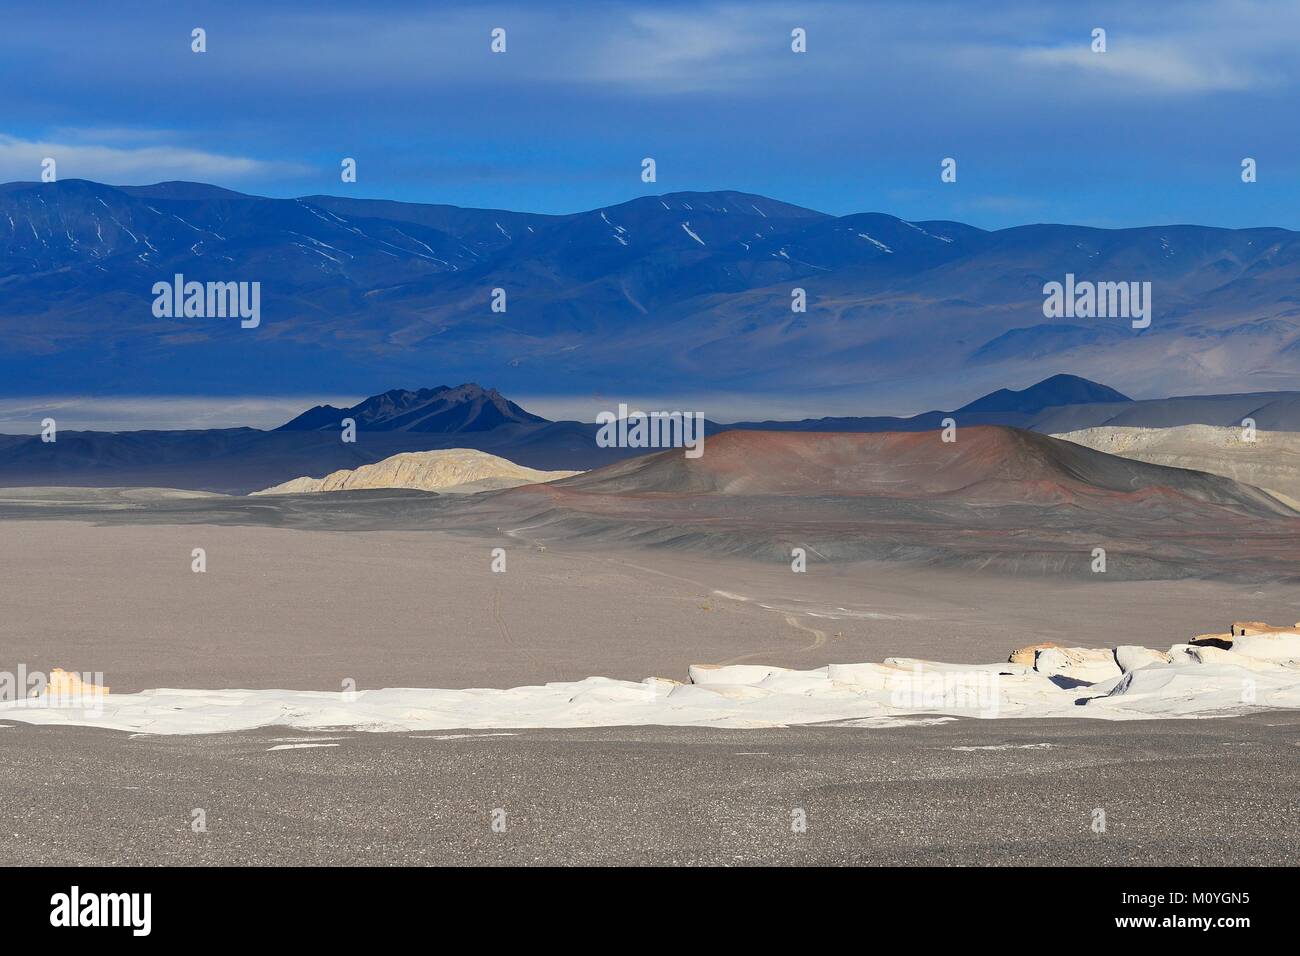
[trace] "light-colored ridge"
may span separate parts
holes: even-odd
[[[1300,433],[1255,430],[1251,435],[1245,428],[1194,424],[1164,428],[1101,426],[1060,433],[1054,437],[1110,454],[1147,463],[1200,471],[1228,478],[1263,489],[1293,509],[1300,509]]]
[[[451,449],[401,453],[371,464],[335,471],[322,478],[299,477],[252,494],[258,495],[314,493],[366,489],[390,489],[397,488],[440,492],[444,494],[471,493],[553,481],[579,474],[575,471],[544,471],[525,467],[505,459],[476,449]]]

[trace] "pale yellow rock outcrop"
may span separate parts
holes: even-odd
[[[254,493],[254,495],[311,493],[349,490],[399,488],[454,493],[471,493],[553,481],[579,474],[575,471],[543,471],[518,465],[506,459],[473,449],[447,449],[404,453],[353,469],[336,471],[322,478],[300,477]]]
[[[75,706],[80,702],[102,697],[110,692],[109,687],[86,681],[76,672],[70,672],[56,667],[50,672],[43,697],[56,706]]]
[[[1008,662],[1033,666],[1039,650],[1050,648],[1057,648],[1061,646],[1051,641],[1030,645],[1014,650],[1008,658]]]
[[[1102,426],[1055,434],[1054,437],[1110,454],[1154,464],[1201,471],[1229,478],[1264,489],[1294,510],[1300,510],[1300,433],[1256,431],[1249,441],[1243,428],[1195,424],[1161,428]]]

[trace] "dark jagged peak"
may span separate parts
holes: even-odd
[[[475,383],[467,383],[455,387],[441,386],[413,390],[395,389],[368,398],[347,409],[328,405],[316,406],[277,429],[288,431],[338,429],[343,418],[352,418],[360,431],[402,431],[428,433],[450,433],[487,431],[505,424],[541,424],[548,420],[528,412],[493,389],[486,389]]]

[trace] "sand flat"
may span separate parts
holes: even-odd
[[[0,667],[102,672],[115,693],[167,687],[338,690],[347,677],[359,687],[507,687],[596,675],[636,681],[651,675],[684,680],[689,664],[757,662],[800,669],[901,656],[971,663],[1001,660],[1014,648],[1048,639],[1065,645],[1108,646],[1126,642],[1162,648],[1238,619],[1300,621],[1300,587],[1288,584],[1021,579],[884,563],[831,564],[812,559],[807,573],[795,574],[785,565],[645,549],[538,548],[514,537],[481,538],[430,531],[334,532],[257,527],[5,520],[0,532]],[[506,549],[507,573],[490,572],[491,548]],[[191,551],[206,549],[208,572],[191,571]]]

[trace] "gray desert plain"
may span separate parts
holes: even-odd
[[[1146,692],[1133,712],[1115,692],[1133,673],[1223,668],[1221,646],[1189,642],[1239,619],[1288,625],[1300,619],[1300,582],[1293,554],[1300,518],[1282,499],[1228,478],[1109,454],[1032,432],[976,425],[944,443],[938,432],[799,433],[740,430],[712,436],[699,460],[674,449],[552,480],[478,492],[464,482],[532,474],[478,453],[424,452],[368,468],[372,487],[264,492],[249,496],[148,488],[0,488],[0,592],[9,654],[103,679],[110,691],[103,714],[64,722],[46,708],[2,714],[6,796],[0,841],[16,861],[82,863],[885,863],[1260,864],[1292,861],[1298,844],[1286,811],[1300,794],[1293,676],[1276,685],[1274,707],[1237,706],[1235,684]],[[896,673],[932,660],[1034,683],[1036,696],[1006,696],[997,715],[942,700],[893,709],[806,712],[776,690],[766,711],[749,700],[777,682],[861,662],[887,662]],[[424,702],[349,711],[387,688],[520,688],[488,711]],[[636,689],[656,677],[653,709],[696,687],[737,709],[627,711],[593,677]],[[1184,806],[1220,796],[1234,800],[1236,833],[1185,828]],[[56,844],[32,851],[36,822],[19,795],[37,790],[61,794],[47,809],[59,822]],[[269,705],[254,698],[167,704],[166,687],[276,694]],[[165,822],[176,799],[226,822],[188,840],[185,820]],[[794,806],[827,829],[810,841],[779,839]],[[1008,662],[1014,649],[1091,647],[1100,658],[1047,661],[1052,650],[1029,651],[1030,667]],[[495,842],[483,821],[500,807],[518,823]],[[527,696],[541,684],[569,700],[547,710]],[[114,702],[161,693],[138,712]],[[1099,835],[1089,815],[1101,806],[1112,823]],[[806,549],[806,570],[792,570],[791,549]],[[1106,571],[1096,574],[1092,548],[1106,548]],[[1137,646],[1160,659],[1125,662]],[[1295,663],[1251,664],[1287,674]],[[754,686],[744,668],[770,675]]]

